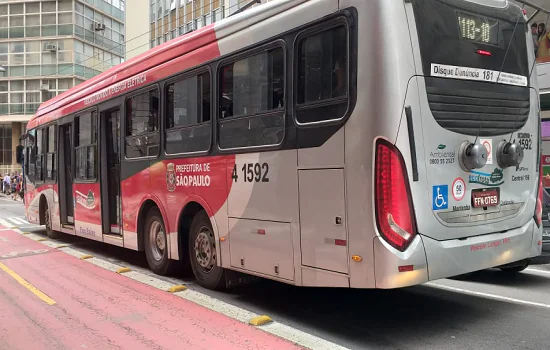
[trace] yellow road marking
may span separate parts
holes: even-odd
[[[176,285],[171,287],[167,290],[167,291],[171,293],[174,293],[183,291],[187,289],[188,288],[184,285]]]
[[[121,267],[123,268],[119,268],[116,272],[120,274],[124,273],[132,271],[130,270],[132,269],[125,267]]]
[[[272,320],[269,316],[265,315],[261,315],[253,318],[249,321],[249,324],[256,326],[261,326],[268,323],[272,322]]]
[[[13,278],[20,284],[22,285],[34,294],[43,301],[49,305],[53,305],[57,303],[56,302],[20,276],[12,270],[2,263],[0,263],[0,269],[4,271]]]

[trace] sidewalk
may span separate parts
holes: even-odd
[[[199,349],[299,349],[296,345],[241,322],[202,307],[172,294],[138,282],[119,274],[101,268],[56,249],[50,248],[8,229],[0,229],[0,321],[0,337],[3,345],[10,349],[58,349],[62,348],[111,349],[174,349],[178,348]]]

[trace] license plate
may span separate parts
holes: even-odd
[[[499,188],[493,189],[476,189],[472,190],[472,207],[477,208],[498,206],[500,198],[499,197]]]

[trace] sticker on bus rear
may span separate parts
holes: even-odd
[[[527,77],[510,73],[484,69],[448,65],[436,64],[431,63],[431,76],[438,77],[455,79],[491,82],[519,86],[527,86]]]

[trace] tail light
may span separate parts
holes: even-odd
[[[392,144],[384,140],[378,140],[376,146],[375,185],[375,194],[376,217],[378,229],[382,237],[392,246],[400,251],[405,251],[417,234],[416,224],[407,174],[405,164],[402,156],[397,148]]]
[[[535,214],[534,218],[538,228],[542,225],[542,216],[543,190],[543,179],[542,162],[540,162],[539,171],[539,178],[538,191],[536,205]]]

